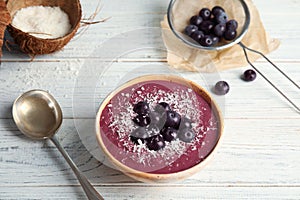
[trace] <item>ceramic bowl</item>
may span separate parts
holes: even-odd
[[[119,87],[107,96],[100,106],[96,118],[96,136],[100,147],[107,159],[116,169],[137,180],[144,182],[166,182],[182,180],[198,172],[211,158],[219,145],[223,130],[223,121],[221,113],[216,103],[211,97],[209,93],[200,86],[193,82],[175,75],[146,75],[131,80]],[[164,125],[160,127],[158,132],[151,132],[151,124],[144,128],[149,132],[148,138],[133,143],[131,136],[133,131],[139,128],[132,120],[137,114],[133,111],[133,106],[140,101],[148,101],[151,113],[160,102],[165,102],[169,104],[172,109],[181,115],[181,122],[188,118],[192,124],[191,130],[195,135],[192,141],[186,142],[179,139],[179,132],[182,131],[181,126],[178,129],[178,135],[172,142],[165,141],[165,147],[157,151],[149,149],[147,140],[155,135],[160,135],[160,132]]]

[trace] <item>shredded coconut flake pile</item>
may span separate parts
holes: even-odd
[[[59,7],[39,6],[31,6],[29,7],[23,8],[17,11],[13,18],[12,23],[13,26],[36,37],[46,39],[52,39],[62,37],[66,35],[71,29],[71,24],[70,24],[68,15]]]

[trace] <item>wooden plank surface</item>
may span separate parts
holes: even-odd
[[[81,110],[76,109],[75,117],[95,117],[95,112],[85,113],[85,107],[94,106],[98,106],[105,96],[116,87],[122,76],[130,71],[135,75],[139,75],[139,70],[132,69],[148,66],[151,73],[151,66],[156,66],[162,63],[152,62],[151,64],[138,62],[116,62],[112,64],[113,70],[104,76],[106,80],[115,80],[115,85],[106,84],[105,87],[101,87],[101,91],[97,89],[103,78],[95,76],[93,71],[87,74],[79,80],[78,77],[83,60],[70,60],[57,62],[4,62],[1,67],[0,81],[2,86],[0,90],[2,97],[0,100],[1,105],[0,110],[0,116],[4,118],[11,118],[11,106],[15,98],[23,92],[33,89],[45,89],[52,93],[58,100],[61,105],[66,118],[70,118],[74,116],[73,103],[80,104]],[[263,78],[259,77],[253,82],[246,83],[240,78],[241,74],[249,67],[245,67],[221,72],[218,74],[198,74],[184,73],[178,74],[200,84],[209,91],[218,80],[222,79],[227,80],[230,85],[231,89],[230,93],[224,97],[213,96],[222,103],[226,104],[225,116],[231,118],[249,118],[253,117],[258,118],[266,117],[277,118],[287,117],[292,118],[298,118],[299,116],[289,105]],[[274,83],[279,83],[278,86],[298,103],[300,102],[299,96],[297,92],[297,88],[293,86],[281,76],[267,63],[256,63],[266,75],[267,74]],[[296,82],[300,83],[299,68],[299,63],[292,62],[288,63],[284,63],[284,71],[293,78]],[[92,83],[92,89],[90,84],[85,84],[85,82],[94,78],[96,83]],[[78,80],[85,85],[78,87],[75,85]],[[95,105],[85,104],[83,103],[97,101]],[[93,62],[96,64],[99,62],[96,58]],[[74,90],[76,90],[76,99],[74,99]],[[242,95],[241,91],[248,91]],[[266,112],[259,112],[257,108]],[[163,62],[163,67],[167,64]]]
[[[232,186],[224,187],[163,187],[143,187],[139,186],[132,190],[132,187],[125,186],[123,187],[97,187],[97,190],[102,193],[105,199],[120,199],[124,200],[137,199],[159,199],[174,200],[197,199],[234,199],[238,200],[245,199],[269,199],[280,200],[284,199],[297,200],[299,196],[299,192],[297,187],[260,187],[262,186],[254,187],[230,187]],[[12,188],[8,187],[0,188],[1,193],[0,197],[4,199],[16,199],[20,200],[31,199],[41,199],[46,200],[59,199],[64,200],[85,199],[85,197],[78,186],[71,186],[67,187],[63,186],[53,186],[51,187],[22,187]]]
[[[151,1],[129,0],[124,1],[112,0],[102,0],[103,7],[96,19],[111,17],[107,22],[91,26],[82,34],[77,36],[61,51],[50,55],[38,56],[31,62],[29,56],[19,52],[14,44],[9,52],[4,46],[0,75],[0,200],[19,199],[86,199],[84,194],[71,170],[54,146],[48,141],[33,141],[28,139],[19,132],[11,117],[11,107],[15,97],[28,90],[38,88],[47,90],[56,97],[62,108],[64,115],[64,120],[58,135],[63,145],[80,169],[103,195],[107,199],[240,199],[300,199],[300,115],[293,110],[286,100],[281,97],[275,90],[260,77],[253,82],[246,83],[239,78],[247,67],[223,71],[216,74],[194,74],[186,72],[179,74],[200,84],[210,92],[214,83],[221,79],[228,81],[231,88],[229,93],[224,97],[212,95],[220,104],[224,113],[225,129],[223,141],[213,160],[199,173],[181,182],[159,185],[150,185],[138,182],[104,165],[92,156],[81,139],[85,133],[93,137],[93,129],[90,125],[94,123],[95,112],[101,101],[115,86],[103,83],[104,80],[115,80],[117,84],[124,74],[139,75],[138,67],[166,66],[165,52],[153,50],[139,50],[124,56],[111,63],[112,69],[105,74],[105,79],[101,79],[94,74],[83,72],[87,60],[95,64],[103,62],[103,58],[93,54],[101,45],[123,32],[133,31],[138,28],[158,27],[167,9],[168,1],[155,0]],[[268,56],[296,82],[300,84],[299,51],[300,29],[298,25],[300,1],[294,0],[280,0],[264,1],[254,0],[267,30],[272,37],[280,39],[282,45]],[[299,90],[290,84],[280,76],[263,59],[254,63],[300,106]],[[88,16],[93,13],[99,2],[82,0],[83,15]],[[153,36],[150,46],[161,46],[161,40]],[[141,39],[137,41],[142,45],[150,41]],[[79,127],[80,121],[89,128]],[[87,80],[96,80],[93,84]],[[6,40],[11,40],[7,34]]]

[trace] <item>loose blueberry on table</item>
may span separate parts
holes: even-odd
[[[243,75],[243,79],[246,81],[251,81],[255,80],[256,76],[256,72],[254,70],[250,69],[248,70],[246,70]]]
[[[229,41],[233,40],[237,37],[237,32],[238,22],[233,19],[228,20],[228,16],[223,8],[219,6],[214,6],[211,11],[209,8],[203,8],[199,11],[199,15],[195,15],[191,17],[189,21],[189,25],[185,29],[185,33],[201,45],[207,47],[211,46],[216,45],[223,39]]]
[[[217,95],[224,95],[228,93],[230,88],[228,83],[225,81],[219,81],[215,84],[214,91]]]
[[[218,95],[224,95],[228,93],[230,88],[228,83],[225,81],[218,81],[215,85],[213,89],[214,89],[214,93]],[[249,69],[245,71],[241,77],[243,80],[248,82],[252,81],[256,79],[256,75],[257,76],[255,71],[251,69]]]
[[[175,140],[178,139],[184,142],[188,143],[192,142],[195,137],[195,134],[192,129],[192,123],[190,119],[180,115],[179,113],[171,109],[171,107],[168,103],[164,102],[157,103],[152,111],[148,103],[144,101],[140,101],[133,106],[133,111],[137,114],[132,120],[138,127],[130,133],[130,138],[132,142],[138,145],[142,143],[146,144],[147,148],[151,150],[157,151],[164,148],[167,144],[166,142],[170,143]]]

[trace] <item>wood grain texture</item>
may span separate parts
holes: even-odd
[[[11,107],[15,98],[23,92],[32,89],[43,89],[47,90],[57,98],[63,109],[63,113],[66,118],[95,117],[95,112],[87,112],[84,108],[91,106],[84,103],[96,102],[92,107],[98,106],[105,96],[116,87],[121,78],[129,72],[139,76],[140,71],[134,69],[146,66],[151,72],[151,66],[161,65],[161,63],[155,62],[148,63],[138,62],[116,62],[112,64],[113,70],[105,75],[105,80],[109,81],[114,80],[111,84],[107,84],[102,87],[101,82],[103,78],[94,76],[94,72],[82,72],[80,67],[85,62],[82,60],[66,60],[58,62],[4,62],[1,67],[0,82],[2,86],[0,90],[2,97],[0,100],[1,105],[0,110],[0,115],[3,119],[11,117]],[[280,118],[284,117],[289,118],[298,118],[299,116],[290,106],[266,81],[259,77],[253,82],[246,83],[239,77],[248,67],[221,72],[217,75],[213,74],[203,74],[181,73],[183,77],[188,78],[203,86],[206,90],[210,91],[216,81],[216,78],[230,81],[231,91],[226,97],[214,95],[212,96],[221,103],[226,105],[224,116],[231,118]],[[272,81],[278,85],[278,87],[288,94],[298,105],[300,101],[297,89],[293,86],[281,76],[267,63],[256,63],[264,73],[268,75]],[[296,82],[300,83],[300,78],[297,72],[299,71],[298,63],[291,62],[283,64],[285,72],[291,76]],[[74,102],[78,104],[82,107],[75,115],[72,105]],[[79,73],[84,73],[80,80],[84,85],[75,86]],[[97,79],[92,85],[85,83],[92,79]],[[78,91],[78,95],[73,99],[74,90]],[[93,61],[96,66],[99,61],[97,59]],[[258,108],[266,112],[261,112],[257,111]],[[101,85],[101,91],[98,90]]]
[[[97,187],[96,189],[103,194],[104,199],[120,199],[124,200],[139,199],[150,199],[157,200],[161,199],[172,200],[199,199],[234,199],[238,200],[251,199],[267,199],[282,200],[284,199],[295,200],[299,199],[299,190],[295,187],[230,187],[232,186],[224,187],[163,187],[145,187],[137,186],[133,192],[132,187],[125,186],[123,187]],[[22,187],[12,188],[8,187],[0,188],[0,198],[5,199],[24,200],[30,199],[53,200],[53,199],[70,200],[78,199],[79,200],[85,200],[86,198],[82,193],[81,189],[77,186],[54,186],[52,187]],[[15,197],[17,193],[18,198]]]
[[[299,136],[299,128],[297,120],[293,121],[289,119],[272,120],[266,119],[229,119],[225,121],[225,134],[219,151],[209,165],[202,170],[201,172],[182,182],[174,183],[176,185],[186,184],[205,185],[250,185],[254,184],[265,185],[279,185],[299,184],[300,177],[298,172],[300,165],[297,159],[300,149],[297,139]],[[0,129],[2,133],[1,148],[0,147],[1,159],[0,171],[1,173],[1,181],[0,186],[19,185],[37,186],[42,185],[69,184],[76,184],[77,182],[71,171],[52,144],[48,142],[38,141],[32,141],[21,134],[17,129],[11,119],[5,119],[0,125]],[[93,158],[90,153],[86,151],[79,138],[74,126],[74,121],[71,119],[65,119],[63,125],[58,134],[63,145],[79,167],[90,179],[93,183],[103,185],[111,185],[136,182],[114,170],[110,169],[103,165]],[[16,177],[22,177],[11,182],[11,175],[13,172]],[[264,124],[263,129],[259,124]],[[282,135],[282,130],[286,131]],[[253,133],[260,133],[259,135]]]
[[[160,22],[166,13],[168,1],[159,1],[161,0],[148,1],[130,0],[119,2],[115,0],[111,1],[107,0],[101,0],[103,7],[96,19],[101,19],[111,17],[107,22],[90,26],[88,30],[74,38],[62,51],[50,55],[40,56],[36,56],[36,60],[58,60],[71,58],[78,59],[76,58],[88,57],[94,49],[98,47],[105,41],[121,33],[143,27],[160,27]],[[299,1],[292,0],[288,0],[283,3],[279,0],[273,0],[272,2],[258,1],[254,1],[260,12],[260,14],[268,33],[273,37],[280,39],[282,44],[278,50],[270,54],[270,57],[275,60],[297,59],[298,57],[297,49],[298,49],[299,28],[293,26],[298,23],[299,14],[298,9],[300,5]],[[12,48],[12,52],[8,52],[4,49],[3,55],[3,60],[12,61],[19,59],[22,60],[30,60],[31,58],[27,55],[18,53],[16,47]],[[98,4],[98,1],[81,1],[84,18],[90,16],[95,10]],[[148,59],[150,55],[140,55],[137,59]],[[285,22],[286,16],[290,19],[288,23]]]
[[[10,51],[4,47],[2,61],[0,68],[0,200],[19,199],[87,199],[71,170],[50,141],[33,141],[28,139],[19,132],[12,119],[11,108],[14,99],[23,92],[37,88],[47,90],[56,97],[63,110],[64,120],[58,135],[63,145],[79,168],[103,195],[107,199],[165,199],[170,200],[193,199],[300,199],[300,115],[260,76],[253,82],[245,82],[240,79],[241,74],[250,67],[244,67],[220,72],[216,74],[196,74],[185,72],[180,74],[200,84],[209,91],[217,80],[227,80],[231,88],[226,97],[213,95],[222,107],[225,120],[225,128],[224,137],[218,152],[208,166],[194,176],[181,182],[159,185],[152,185],[141,183],[129,178],[118,171],[104,165],[93,157],[80,138],[85,130],[93,135],[93,128],[89,126],[94,123],[95,111],[106,94],[112,90],[124,74],[139,75],[138,67],[166,66],[165,52],[161,51],[144,49],[124,55],[113,62],[106,61],[111,67],[111,71],[105,72],[105,79],[95,78],[95,73],[84,71],[85,61],[88,60],[95,64],[102,63],[105,58],[98,56],[91,56],[95,49],[99,49],[104,42],[122,33],[145,27],[158,27],[166,11],[169,1],[155,0],[151,1],[129,0],[124,1],[112,0],[101,0],[103,7],[96,19],[111,17],[107,22],[90,26],[75,38],[61,51],[50,55],[38,56],[31,62],[29,56],[19,52],[16,46],[12,45]],[[279,38],[281,42],[279,49],[268,55],[277,65],[300,85],[300,56],[299,52],[300,30],[298,25],[300,1],[294,0],[281,1],[281,0],[264,1],[254,0],[268,33],[275,38]],[[261,59],[254,63],[282,90],[300,105],[299,90],[284,79],[266,62]],[[95,11],[99,1],[82,0],[83,17],[87,17]],[[151,37],[151,46],[159,46],[160,41],[155,35]],[[78,126],[78,122],[86,123],[87,129]],[[148,43],[140,38],[141,45]],[[5,39],[11,41],[7,33]],[[92,84],[88,80],[96,80]]]

